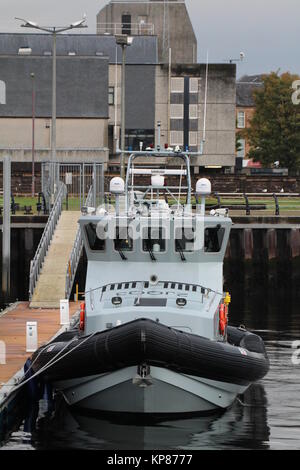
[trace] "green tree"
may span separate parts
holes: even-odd
[[[242,137],[240,132],[236,133],[236,153],[238,153],[242,148],[241,139]]]
[[[292,171],[296,171],[300,169],[300,105],[293,104],[292,99],[293,90],[292,85],[295,80],[299,80],[298,76],[287,73],[280,75],[274,72],[263,77],[263,86],[254,91],[254,97],[256,109],[249,128],[242,132],[252,146],[248,156],[255,161],[261,162],[264,167],[270,167],[274,162],[279,161],[281,167],[285,167]]]

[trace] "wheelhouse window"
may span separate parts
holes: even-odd
[[[98,237],[97,232],[97,225],[91,223],[87,225],[86,224],[85,229],[90,249],[93,251],[104,251],[105,249],[105,240],[102,239]]]
[[[133,251],[133,241],[131,237],[129,236],[127,227],[116,227],[116,237],[114,241],[114,247],[116,251],[124,251],[128,252]]]
[[[191,227],[192,228],[187,228],[183,227],[181,228],[177,228],[175,232],[175,251],[179,253],[182,252],[190,253],[195,251],[194,245],[195,241],[195,229]]]
[[[165,252],[166,250],[166,241],[165,230],[161,227],[149,227],[143,230],[143,251],[146,252],[158,253]]]
[[[206,228],[205,231],[205,236],[204,251],[207,253],[217,253],[221,251],[222,247],[222,245],[225,233],[225,229],[219,225],[216,227]]]

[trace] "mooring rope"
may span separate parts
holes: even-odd
[[[57,363],[70,354],[76,349],[97,334],[98,334],[98,331],[97,331],[87,337],[82,341],[80,343],[75,345],[70,351],[66,352],[63,356],[59,357],[58,357],[70,344],[76,340],[76,338],[72,338],[64,347],[61,351],[60,351],[47,363],[38,371],[33,375],[24,381],[15,386],[11,392],[15,392],[22,387],[31,380],[35,378],[55,364]],[[43,350],[38,354],[41,354],[45,349],[45,348],[49,347],[49,343],[48,345],[43,348]],[[1,386],[13,386],[6,383]],[[27,371],[24,375],[21,380],[26,376]],[[34,362],[36,361],[38,357],[37,357]]]

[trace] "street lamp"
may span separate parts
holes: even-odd
[[[34,199],[35,191],[35,101],[36,103],[35,97],[36,93],[35,92],[35,74],[31,72],[32,86],[32,196]]]
[[[84,24],[86,21],[86,15],[84,14],[82,19],[78,21],[72,23],[68,26],[59,27],[55,26],[40,26],[35,22],[16,17],[15,19],[22,21],[21,27],[32,28],[49,33],[53,36],[52,69],[52,115],[51,138],[51,163],[52,161],[51,170],[51,191],[52,205],[54,202],[55,187],[58,178],[57,171],[55,168],[56,158],[56,40],[57,34],[70,30],[74,29],[83,28],[87,28],[88,26]]]
[[[122,81],[121,104],[121,152],[120,171],[120,175],[124,180],[125,174],[125,153],[124,155],[125,149],[125,84],[126,78],[125,74],[126,58],[126,51],[127,47],[132,45],[134,38],[124,34],[120,35],[115,35],[116,43],[121,46],[122,50]]]

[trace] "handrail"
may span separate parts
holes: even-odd
[[[128,31],[124,34],[128,34],[130,30],[131,35],[155,35],[155,27],[153,23],[116,23],[118,22],[113,23],[109,23],[97,22],[97,34],[113,34],[111,35],[123,34],[123,31]]]
[[[206,286],[201,285],[196,283],[192,283],[176,281],[160,281],[156,284],[152,285],[150,281],[132,281],[126,281],[109,283],[99,287],[92,289],[88,290],[84,293],[85,297],[88,294],[92,294],[95,292],[101,291],[102,294],[100,300],[101,302],[103,294],[107,291],[108,287],[121,285],[121,288],[116,290],[123,290],[122,285],[136,285],[136,290],[138,287],[138,285],[142,285],[142,295],[143,293],[143,289],[153,288],[162,285],[167,286],[164,288],[169,289],[169,284],[171,290],[175,289],[176,291],[176,285],[184,287],[188,286],[193,289],[191,291],[199,293],[198,288],[201,295],[206,296],[212,293],[225,297],[225,293],[217,291]],[[188,292],[184,289],[177,289],[179,292],[187,294],[185,293]],[[135,287],[130,287],[131,291]],[[109,291],[112,292],[111,288]]]
[[[69,299],[71,294],[78,266],[83,246],[83,241],[81,232],[81,228],[79,226],[76,236],[75,240],[66,269],[65,294],[65,299]],[[85,203],[85,207],[91,205],[93,200],[94,188],[91,184]]]
[[[62,210],[63,201],[66,196],[67,190],[66,185],[60,181],[59,185],[57,195],[52,209],[49,215],[47,223],[40,241],[33,260],[31,262],[30,267],[29,290],[29,298],[31,301],[39,276],[42,267],[55,230],[56,226],[61,214]]]

